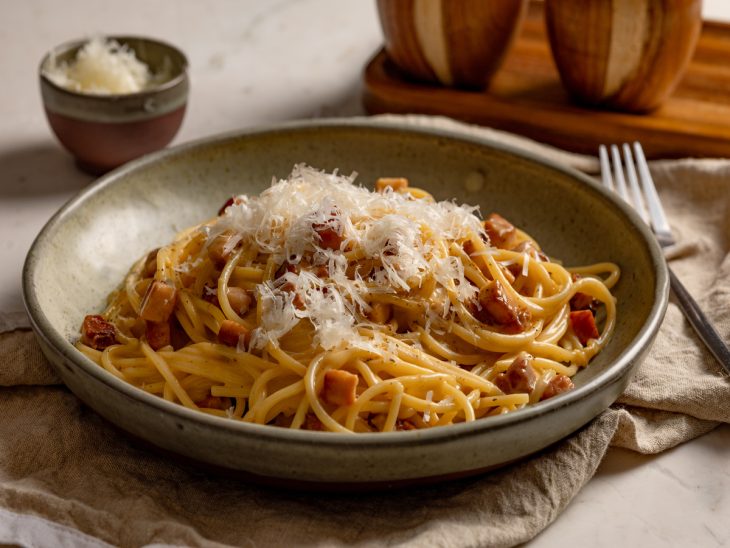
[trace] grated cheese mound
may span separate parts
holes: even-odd
[[[465,239],[471,234],[484,234],[477,207],[413,198],[408,193],[386,192],[378,193],[354,184],[357,174],[346,176],[321,171],[299,163],[288,178],[272,182],[271,186],[258,196],[238,196],[219,218],[205,228],[208,244],[223,232],[233,232],[230,247],[242,242],[254,242],[263,253],[272,254],[275,265],[304,263],[313,267],[325,267],[328,275],[320,278],[304,267],[298,272],[287,272],[274,280],[259,284],[257,296],[262,305],[262,321],[252,334],[252,345],[260,349],[269,341],[276,341],[291,330],[302,318],[308,318],[315,330],[315,342],[327,350],[343,344],[359,346],[368,344],[357,333],[357,327],[368,324],[365,314],[369,309],[367,293],[403,294],[419,287],[431,277],[439,284],[426,308],[426,317],[443,317],[450,312],[445,288],[455,289],[460,300],[465,302],[475,296],[477,289],[465,279],[462,262],[448,254],[448,242]],[[349,272],[345,250],[362,250],[365,259],[378,259],[383,264],[364,281],[358,273]],[[340,249],[334,250],[321,247],[315,225],[330,226],[343,239]],[[300,300],[299,306],[294,302],[297,294]]]
[[[44,71],[45,75],[58,86],[74,91],[100,95],[136,93],[147,89],[153,79],[148,66],[143,62],[137,59],[134,50],[113,40],[95,36],[86,43],[78,52],[74,60],[70,63],[63,62],[58,63],[54,55],[50,58],[49,65]]]

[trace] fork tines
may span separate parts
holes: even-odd
[[[651,225],[661,245],[671,245],[673,240],[669,226],[651,176],[643,150],[639,142],[633,142],[633,153],[628,143],[623,143],[621,147],[623,151],[623,161],[618,145],[610,145],[610,159],[606,145],[600,145],[599,152],[603,185],[616,193],[633,208],[646,223]]]

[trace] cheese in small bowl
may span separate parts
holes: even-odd
[[[50,126],[62,144],[76,159],[80,167],[94,173],[102,173],[149,152],[162,148],[172,140],[182,123],[188,94],[187,60],[182,52],[170,45],[153,39],[121,36],[117,37],[95,37],[89,40],[81,40],[59,46],[46,55],[40,66],[40,83],[44,106]]]
[[[80,48],[72,61],[59,61],[55,55],[50,56],[48,66],[44,68],[44,74],[57,85],[72,91],[102,95],[136,93],[148,88],[153,79],[148,65],[137,58],[135,52],[128,47],[112,39],[95,36]]]

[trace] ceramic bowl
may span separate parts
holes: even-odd
[[[137,93],[100,95],[71,91],[54,83],[45,73],[53,55],[58,63],[72,61],[86,40],[75,41],[59,46],[45,56],[39,67],[40,86],[46,117],[54,133],[62,144],[75,158],[82,169],[97,174],[103,173],[141,155],[161,149],[172,140],[181,126],[186,108],[189,86],[186,57],[182,52],[170,44],[147,38],[123,36],[111,36],[110,38],[132,49],[138,59],[147,64],[153,73],[162,70],[170,70],[169,78],[151,88]]]
[[[159,152],[133,162],[100,179],[69,202],[46,224],[28,254],[23,277],[25,303],[42,349],[69,388],[98,413],[125,430],[161,448],[212,465],[280,481],[348,485],[376,485],[438,479],[473,473],[524,457],[563,438],[591,420],[617,398],[648,351],[665,312],[668,290],[666,266],[657,243],[637,215],[588,177],[487,140],[369,120],[350,120],[292,124],[212,138]],[[195,412],[125,384],[83,356],[73,345],[84,315],[103,310],[106,295],[118,285],[135,258],[172,239],[176,231],[210,217],[233,193],[260,193],[275,178],[287,177],[295,163],[304,162],[325,170],[358,171],[361,184],[372,185],[378,176],[404,176],[440,198],[480,204],[483,212],[498,211],[537,238],[549,255],[561,257],[567,265],[611,260],[621,265],[624,275],[614,290],[618,301],[618,324],[608,345],[587,368],[575,375],[575,390],[521,411],[477,421],[422,431],[350,435],[284,429],[238,422]]]

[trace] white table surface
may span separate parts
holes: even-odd
[[[92,33],[152,35],[178,45],[189,56],[192,87],[185,123],[173,144],[243,127],[293,119],[363,114],[360,102],[362,67],[382,42],[373,0],[186,0],[129,0],[122,2],[98,2],[91,0],[31,0],[21,1],[0,0],[0,281],[0,313],[22,313],[20,270],[31,241],[52,213],[93,178],[79,172],[51,134],[42,111],[36,72],[41,56],[53,45]],[[644,456],[622,450],[610,450],[594,479],[582,490],[556,522],[528,544],[538,547],[566,546],[730,546],[730,426],[722,426],[711,433],[657,456]],[[730,21],[730,0],[705,0],[705,17]]]

